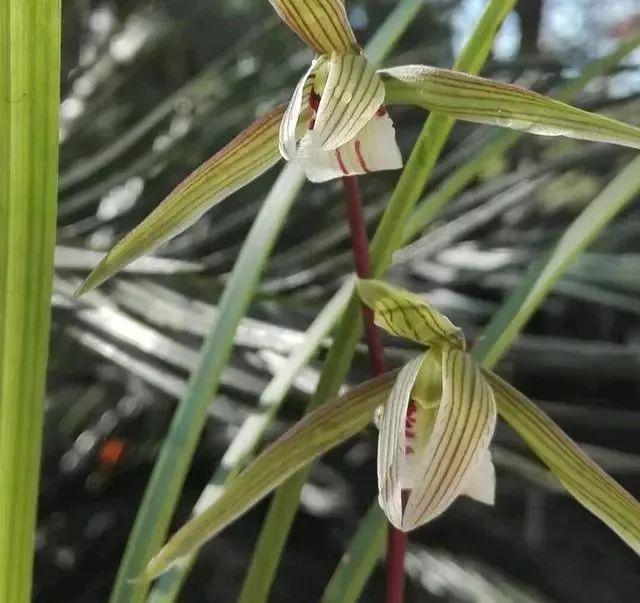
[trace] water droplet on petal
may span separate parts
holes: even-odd
[[[511,113],[504,109],[498,109],[497,113],[498,113],[496,120],[498,125],[504,127],[512,127],[513,123],[513,119]]]
[[[373,421],[377,429],[380,430],[382,423],[382,422],[384,415],[384,406],[380,405],[382,406],[377,407],[374,413]]]

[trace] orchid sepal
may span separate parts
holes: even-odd
[[[414,105],[461,120],[509,128],[543,136],[562,136],[581,140],[610,143],[640,149],[640,128],[607,117],[582,110],[521,87],[455,71],[421,65],[407,65],[378,71],[385,85],[387,103]]]
[[[75,293],[76,297],[96,287],[134,260],[154,250],[189,227],[209,209],[271,168],[281,158],[278,146],[278,134],[285,109],[283,103],[262,116],[179,184],[145,219],[126,235],[109,251]]]

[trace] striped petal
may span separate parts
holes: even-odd
[[[373,117],[352,140],[332,151],[322,150],[315,142],[314,131],[309,131],[302,139],[297,152],[299,162],[309,180],[313,182],[322,182],[344,176],[348,176],[402,168],[402,157],[396,142],[394,125],[385,111]]]
[[[344,52],[358,47],[355,36],[348,21],[344,4],[342,0],[269,0],[274,9],[283,21],[306,43],[319,54],[329,54],[333,51]]]
[[[636,553],[640,554],[640,503],[584,453],[580,447],[551,419],[525,396],[492,372],[484,369],[483,374],[492,387],[500,414],[530,447],[575,498],[626,542]]]
[[[279,151],[283,158],[288,161],[295,157],[297,153],[297,142],[299,138],[300,131],[299,124],[301,116],[305,113],[304,108],[308,102],[309,94],[312,88],[313,82],[313,76],[326,62],[326,57],[317,57],[297,84],[291,99],[282,118],[279,131]]]
[[[516,86],[458,72],[419,65],[410,65],[379,71],[386,88],[386,102],[390,104],[413,104],[462,120],[501,126],[547,136],[563,136],[585,140],[613,143],[640,149],[640,129],[606,117],[581,110],[531,91]]]
[[[442,396],[433,428],[426,447],[416,459],[417,466],[413,478],[413,486],[408,497],[400,528],[406,531],[413,529],[437,517],[460,495],[469,494],[484,502],[492,502],[495,480],[488,449],[496,424],[496,407],[492,391],[472,357],[466,353],[450,346],[443,346],[441,359],[442,373]]]
[[[424,345],[448,345],[462,349],[464,345],[464,337],[461,330],[457,327],[447,318],[429,305],[420,297],[406,290],[390,286],[382,281],[372,280],[358,280],[358,292],[363,302],[373,310],[376,324],[396,336],[411,340]]]
[[[244,513],[270,492],[307,464],[360,431],[370,422],[374,410],[388,398],[396,373],[391,372],[356,387],[340,398],[326,403],[304,417],[277,440],[269,446],[232,480],[221,495],[210,506],[179,529],[149,563],[140,579],[146,581],[159,575],[197,549]]]
[[[378,445],[377,468],[380,506],[394,526],[400,527],[402,523],[402,474],[404,470],[405,462],[406,441],[405,422],[415,382],[427,355],[421,355],[408,363],[399,373],[389,397],[388,402],[384,409],[380,426]]]
[[[315,143],[323,150],[334,150],[352,139],[378,111],[384,102],[385,90],[381,80],[372,66],[363,55],[351,53],[342,54],[332,53],[326,82],[321,92],[321,98],[317,113],[313,135]]]
[[[97,286],[135,259],[153,250],[187,228],[213,206],[263,173],[277,162],[280,157],[278,146],[278,134],[285,107],[282,104],[262,117],[178,185],[164,201],[140,224],[129,233],[106,255],[75,294],[79,295]]]

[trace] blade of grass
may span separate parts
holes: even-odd
[[[153,471],[131,533],[111,597],[111,603],[137,603],[145,599],[149,586],[142,582],[132,582],[143,570],[164,539],[192,457],[205,421],[207,409],[217,391],[221,374],[231,353],[235,331],[250,302],[260,274],[288,212],[303,182],[302,172],[293,164],[289,164],[282,172],[264,203],[246,240],[221,299],[218,318],[203,346],[198,367],[192,376],[186,395],[179,405]],[[392,48],[402,24],[407,27],[416,11],[423,4],[423,0],[405,0],[391,15],[384,26],[395,32],[392,40],[381,39],[375,47],[367,47],[368,56],[375,62],[384,58]],[[174,579],[182,579],[178,571]],[[415,10],[407,10],[414,4]]]
[[[535,264],[520,285],[507,299],[479,338],[473,352],[476,359],[488,368],[493,367],[506,352],[533,313],[538,308],[557,281],[564,275],[571,265],[609,222],[633,200],[640,191],[640,156],[625,167],[582,213],[575,219],[546,261]],[[322,603],[345,603],[357,600],[360,593],[353,585],[361,583],[364,567],[358,566],[355,571],[347,564],[338,567],[330,583],[344,585],[342,591],[334,587],[326,592]],[[361,522],[345,556],[349,557],[355,550],[356,543],[361,551],[364,542],[374,547],[377,532],[384,523],[384,516],[376,522]],[[370,558],[366,558],[370,565],[367,571],[372,572],[377,561]],[[374,500],[371,508],[378,508],[378,503]]]
[[[404,225],[408,219],[441,152],[454,123],[453,119],[433,114],[428,119],[408,160],[377,230],[371,247],[374,275],[380,276],[390,263],[392,254],[402,242]],[[291,478],[276,491],[272,505],[278,509],[278,513],[269,514],[263,526],[250,568],[244,581],[240,603],[260,603],[267,598],[287,536],[297,509],[301,489],[306,481],[309,469],[304,469]],[[332,347],[323,367],[318,386],[309,406],[309,411],[334,396],[345,378],[358,341],[362,332],[359,300],[352,297],[339,327]],[[455,69],[477,74],[488,57],[497,29],[514,5],[515,0],[492,0],[488,4],[482,17],[456,63]]]
[[[60,0],[4,0],[0,6],[0,121],[3,131],[0,141],[0,602],[25,603],[31,600],[31,588],[46,368],[50,325],[50,304],[56,224],[60,55]]]
[[[557,281],[564,275],[580,254],[600,233],[640,192],[640,155],[622,170],[572,223],[560,240],[547,260],[534,266],[529,274],[511,294],[503,306],[493,317],[482,338],[478,340],[475,353],[482,358],[485,366],[490,367],[494,366],[515,339],[531,316],[544,300]]]
[[[218,317],[201,350],[199,364],[191,378],[184,398],[180,401],[148,484],[135,521],[110,599],[112,603],[138,603],[146,597],[148,585],[142,582],[133,582],[142,572],[165,538],[174,509],[180,495],[186,474],[206,419],[207,411],[217,391],[221,375],[231,353],[236,329],[249,304],[261,271],[303,182],[303,174],[296,164],[289,164],[282,171],[264,202],[248,235],[220,301]]]

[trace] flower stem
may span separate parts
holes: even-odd
[[[357,275],[361,278],[371,278],[373,273],[359,186],[357,177],[343,177],[342,180],[347,209],[347,217],[350,230],[352,251]],[[406,537],[404,533],[389,525],[387,545],[386,566],[386,603],[402,603],[404,596],[404,560],[406,545]],[[383,345],[380,333],[373,321],[373,312],[368,308],[363,306],[364,331],[373,375],[378,376],[388,370],[384,355]]]

